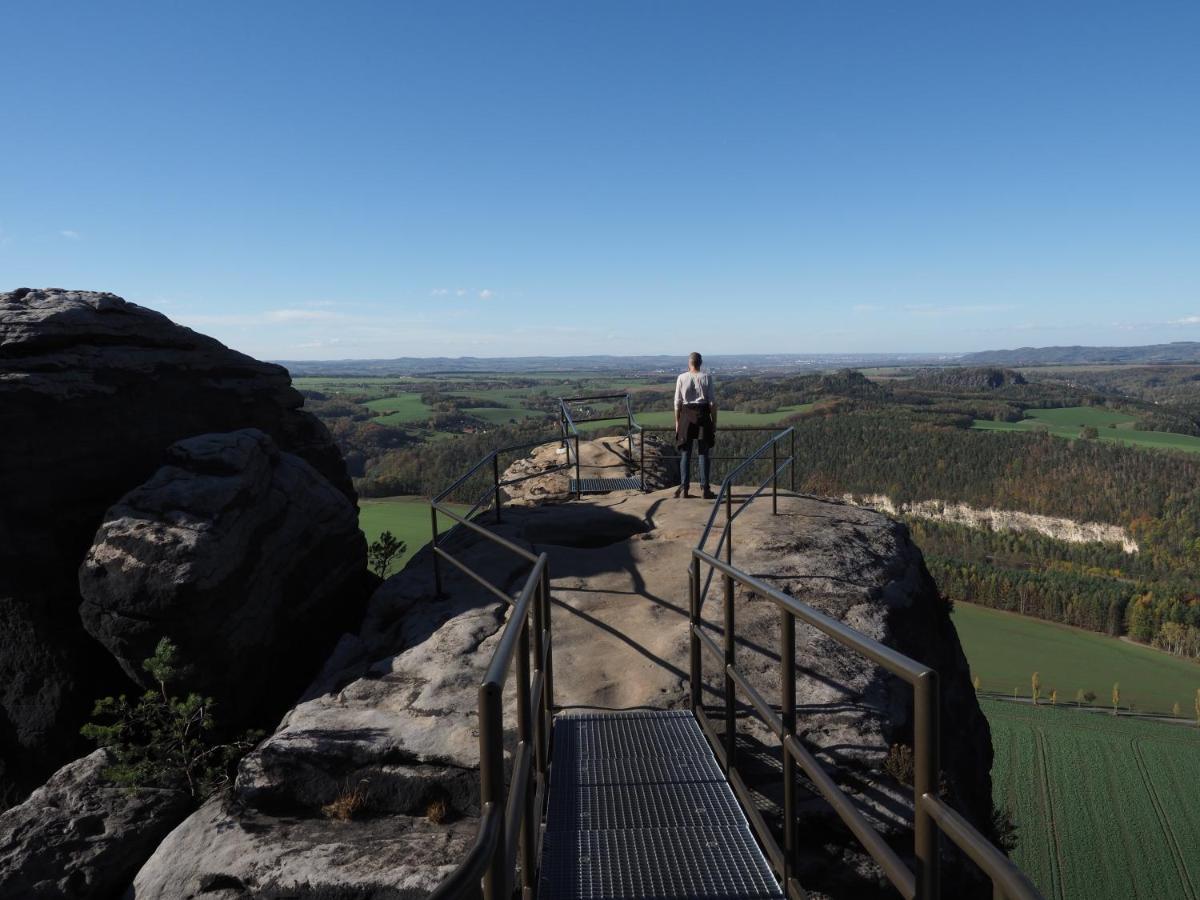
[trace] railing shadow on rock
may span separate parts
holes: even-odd
[[[803,770],[817,790],[877,863],[904,900],[933,900],[940,897],[941,865],[939,834],[944,833],[991,878],[995,898],[1036,900],[1042,896],[1019,868],[938,795],[939,759],[938,683],[935,671],[733,566],[733,521],[771,486],[772,514],[778,515],[779,474],[790,466],[795,473],[794,451],[780,463],[779,446],[789,438],[794,449],[794,428],[778,431],[724,478],[698,545],[693,549],[689,573],[690,606],[690,705],[790,899],[808,896],[795,876],[797,859],[797,766]],[[911,871],[796,734],[795,627],[797,619],[861,654],[907,682],[914,690],[914,852],[917,870]],[[737,690],[748,698],[752,709],[780,742],[783,774],[783,848],[777,842],[737,767]],[[776,605],[780,611],[780,700],[777,712],[736,665],[735,583]],[[723,678],[724,734],[719,734],[704,708],[702,650],[721,662]],[[724,583],[723,647],[703,630],[701,613],[714,574],[719,572]],[[771,473],[734,509],[734,486],[739,475],[771,453]],[[724,504],[725,522],[713,553],[705,548]],[[701,587],[701,566],[708,568],[708,579]]]
[[[434,556],[448,562],[512,608],[478,692],[478,720],[480,759],[480,819],[476,840],[466,859],[431,895],[435,898],[477,898],[481,895],[489,900],[511,897],[518,872],[522,895],[530,898],[535,890],[541,823],[548,794],[552,720],[554,713],[550,582],[547,553],[536,555],[436,501],[431,506],[457,522],[533,565],[516,599],[435,543]],[[517,740],[508,781],[505,777],[503,693],[515,658],[516,664]]]

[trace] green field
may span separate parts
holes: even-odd
[[[1082,426],[1094,426],[1098,431],[1100,440],[1158,449],[1172,449],[1200,453],[1200,437],[1164,432],[1140,431],[1134,429],[1135,417],[1100,407],[1084,407],[1026,410],[1026,418],[1018,422],[1000,422],[988,420],[975,420],[974,427],[979,430],[1002,431],[1041,431],[1067,438],[1079,438]]]
[[[536,418],[545,417],[545,413],[538,410],[533,410],[517,407],[506,407],[502,408],[490,407],[464,408],[463,413],[493,424],[505,424],[513,420],[519,421],[526,418]]]
[[[430,507],[427,499],[419,497],[404,496],[376,499],[359,499],[359,524],[369,544],[377,540],[383,531],[391,531],[393,535],[407,544],[407,551],[391,569],[392,573],[398,572],[414,553],[429,542],[431,535]],[[444,531],[454,523],[443,516],[439,518],[439,530]],[[450,508],[462,513],[467,507],[451,503]]]
[[[421,400],[421,395],[413,393],[405,393],[373,400],[364,404],[368,409],[384,414],[373,420],[381,424],[402,424],[426,421],[432,417],[434,411]]]
[[[980,703],[991,725],[995,755],[993,789],[997,805],[1008,810],[1017,826],[1018,845],[1012,856],[1050,900],[1139,898],[1197,898],[1200,894],[1200,806],[1194,800],[1200,780],[1200,729],[1044,706],[1039,707],[983,698]]]
[[[783,407],[772,413],[749,413],[727,410],[720,411],[718,415],[718,426],[769,426],[782,423],[785,419],[812,408],[813,403]],[[635,416],[637,423],[645,428],[674,428],[674,410],[639,411]]]
[[[1113,682],[1120,682],[1122,707],[1132,703],[1137,712],[1171,713],[1172,704],[1178,702],[1184,714],[1189,716],[1200,681],[1200,664],[1175,657],[1148,647],[1064,625],[959,602],[955,604],[953,619],[973,674],[980,676],[983,690],[1010,695],[1015,687],[1024,698],[1030,696],[1032,672],[1039,672],[1044,696],[1057,687],[1060,702],[1073,701],[1079,689],[1095,692],[1099,705],[1109,704]]]

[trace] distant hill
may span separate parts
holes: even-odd
[[[980,391],[999,389],[1011,385],[1023,385],[1028,383],[1020,373],[1013,370],[993,367],[970,367],[966,368],[951,367],[919,371],[907,383],[907,387],[935,390]]]
[[[686,353],[674,355],[632,356],[593,355],[589,356],[483,358],[410,357],[368,360],[276,361],[288,369],[292,376],[385,376],[469,373],[544,373],[602,372],[632,374],[676,373],[686,366]],[[705,355],[705,366],[715,372],[749,374],[780,372],[824,371],[854,368],[940,365],[957,361],[957,355],[949,354],[781,354]]]
[[[1200,342],[1175,342],[1167,344],[1121,347],[1062,346],[987,351],[965,354],[957,362],[964,366],[1020,366],[1090,364],[1200,363]]]

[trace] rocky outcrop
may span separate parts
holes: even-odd
[[[109,784],[101,773],[109,761],[106,751],[99,750],[60,769],[25,801],[0,815],[0,897],[33,899],[108,898],[123,890],[155,847],[185,815],[191,803],[182,793],[160,790],[130,790]]]
[[[409,900],[428,896],[468,853],[476,837],[473,822],[467,819],[438,826],[421,817],[379,816],[349,823],[318,817],[276,819],[218,798],[210,801],[168,837],[138,875],[128,896],[133,900],[153,897],[183,900]]]
[[[390,823],[396,846],[421,846],[428,883],[463,859],[452,839],[472,831],[477,808],[476,689],[503,627],[505,605],[445,564],[446,597],[434,598],[431,555],[425,551],[375,593],[362,632],[343,641],[325,670],[273,736],[243,762],[231,800],[202,810],[172,836],[137,879],[138,900],[196,895],[204,882],[238,884],[246,897],[267,885],[288,883],[294,863],[293,828],[327,828],[321,809],[350,785],[366,784],[363,818],[343,824],[345,841],[373,840],[380,820]],[[555,697],[558,706],[675,708],[688,703],[688,561],[712,505],[659,493],[622,492],[565,504],[533,503],[508,507],[495,532],[535,552],[548,552],[552,577]],[[808,497],[787,497],[774,517],[767,501],[752,504],[735,522],[735,563],[844,622],[938,669],[941,678],[943,790],[955,807],[985,829],[991,813],[990,733],[970,686],[968,668],[946,609],[905,526],[870,510]],[[912,745],[912,693],[906,684],[813,630],[799,626],[797,691],[803,737],[903,853],[911,852],[911,791],[884,770],[893,745]],[[804,826],[811,852],[805,863],[805,885],[856,898],[881,892],[882,877],[815,794],[806,803]],[[738,590],[738,664],[766,697],[778,698],[778,611],[773,604]],[[490,542],[462,530],[445,541],[456,557],[512,593],[523,583],[527,565]],[[439,831],[416,817],[434,796],[449,801],[456,827]],[[704,623],[719,640],[723,612],[719,580],[704,607]],[[747,740],[768,756],[773,738],[746,716],[742,726]],[[707,703],[719,721],[718,673],[706,659]],[[777,795],[776,774],[765,765],[758,788],[767,800]],[[383,889],[386,879],[365,880],[349,862],[347,878],[366,890]],[[323,878],[336,880],[339,861],[329,858]],[[514,697],[506,697],[506,723],[514,722]],[[162,874],[171,864],[184,874],[168,882]],[[252,871],[242,862],[239,847],[256,860]],[[211,846],[230,847],[214,859]]]
[[[575,466],[574,443],[544,445],[528,455],[513,462],[500,477],[503,482],[514,482],[504,489],[506,500],[517,503],[538,503],[563,501],[570,498],[570,481],[578,475],[583,479],[639,478],[644,461],[646,489],[652,491],[679,483],[678,458],[669,455],[674,451],[654,435],[636,435],[633,440],[633,456],[627,438],[616,436],[579,441],[579,468]]]
[[[116,658],[129,677],[152,687],[141,665],[165,636],[179,647],[181,671],[187,673],[176,689],[215,697],[223,719],[246,720],[279,711],[296,698],[344,628],[357,626],[367,589],[366,543],[357,523],[357,507],[299,456],[282,452],[263,431],[248,429],[229,433],[203,435],[175,443],[166,454],[169,463],[108,510],[79,573],[83,626]]]
[[[124,688],[126,680],[104,649],[85,634],[79,619],[78,570],[107,508],[161,467],[165,449],[178,440],[200,434],[258,427],[283,450],[301,457],[352,501],[354,493],[335,445],[324,426],[300,409],[302,402],[283,368],[251,359],[153,312],[106,293],[24,289],[0,294],[0,472],[0,761],[0,809],[23,796],[62,763],[84,751],[78,731],[96,696]]]
[[[978,509],[962,503],[949,503],[939,500],[916,501],[897,504],[885,495],[858,496],[847,494],[842,497],[847,502],[878,509],[892,515],[943,521],[992,531],[1031,531],[1068,543],[1101,543],[1120,544],[1125,553],[1136,553],[1140,550],[1137,543],[1122,526],[1093,522],[1080,522],[1070,519],[1010,510]]]

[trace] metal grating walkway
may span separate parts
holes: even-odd
[[[594,478],[570,479],[569,491],[575,494],[578,484],[580,493],[602,493],[617,490],[641,490],[641,477],[616,477],[614,478]]]
[[[690,711],[638,711],[613,713],[559,714],[554,721],[554,752],[539,896],[543,900],[629,900],[633,898],[783,898],[782,894],[736,800]]]

